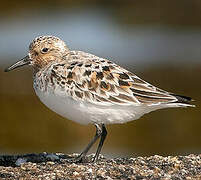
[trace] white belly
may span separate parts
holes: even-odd
[[[130,105],[126,106],[114,105],[108,106],[96,105],[91,103],[79,101],[77,101],[68,96],[64,95],[58,93],[58,94],[42,91],[38,89],[34,89],[37,95],[44,104],[49,108],[58,114],[70,120],[77,122],[81,124],[95,123],[114,124],[119,123],[123,123],[137,119],[141,116],[147,112],[151,112],[150,111],[144,109],[148,107],[136,106],[132,106]]]
[[[58,114],[68,119],[76,122],[82,124],[95,123],[114,124],[123,123],[137,119],[143,115],[144,114],[157,109],[159,109],[162,107],[154,106],[141,106],[143,105],[137,106],[129,105],[125,106],[115,105],[108,106],[98,105],[86,102],[81,101],[77,101],[73,99],[69,96],[67,96],[63,94],[58,94],[42,91],[38,89],[34,89],[37,95],[44,104],[49,108]]]

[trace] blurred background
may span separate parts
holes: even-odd
[[[67,153],[80,152],[94,135],[96,129],[91,125],[83,126],[62,118],[44,106],[35,95],[32,86],[32,71],[30,67],[24,67],[8,73],[3,72],[4,68],[15,62],[27,54],[29,43],[38,35],[54,35],[63,39],[72,50],[80,50],[92,53],[99,56],[107,58],[134,72],[139,76],[152,84],[168,91],[189,96],[195,99],[196,108],[165,109],[150,113],[135,121],[120,125],[108,125],[108,135],[102,153],[107,157],[146,156],[158,154],[163,155],[183,155],[191,153],[201,153],[201,110],[200,106],[201,92],[201,0],[177,0],[173,1],[165,0],[123,0],[63,0],[31,1],[20,0],[16,1],[1,1],[0,12],[0,136],[0,154],[7,154],[28,153],[45,151],[50,152],[62,152]],[[95,146],[91,152],[95,151]]]

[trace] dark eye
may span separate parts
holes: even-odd
[[[41,51],[44,53],[48,52],[49,49],[47,48],[43,48]]]

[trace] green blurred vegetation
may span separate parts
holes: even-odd
[[[180,94],[191,96],[195,99],[196,108],[186,108],[168,109],[162,110],[145,115],[141,119],[122,125],[108,125],[108,136],[103,151],[110,155],[121,154],[132,155],[148,155],[159,154],[163,155],[174,154],[183,154],[200,152],[201,146],[201,133],[200,129],[201,125],[200,116],[201,111],[200,106],[200,93],[201,85],[200,81],[201,73],[201,67],[194,66],[183,68],[177,68],[165,66],[160,66],[149,69],[136,73],[141,77],[151,83],[169,91]],[[43,151],[56,152],[79,152],[85,146],[95,133],[95,128],[91,125],[85,127],[67,120],[54,113],[43,105],[36,96],[32,87],[32,71],[22,68],[9,73],[4,73],[2,69],[0,71],[0,102],[1,115],[0,138],[0,151],[10,153],[39,152]]]

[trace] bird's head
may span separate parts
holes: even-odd
[[[57,37],[51,36],[39,36],[32,41],[29,46],[29,51],[28,55],[23,58],[19,61],[15,63],[4,70],[7,72],[19,67],[26,65],[31,65],[36,69],[40,69],[44,67],[53,61],[58,61],[58,62],[63,60],[65,56],[69,53],[69,50],[64,41],[63,41]]]

